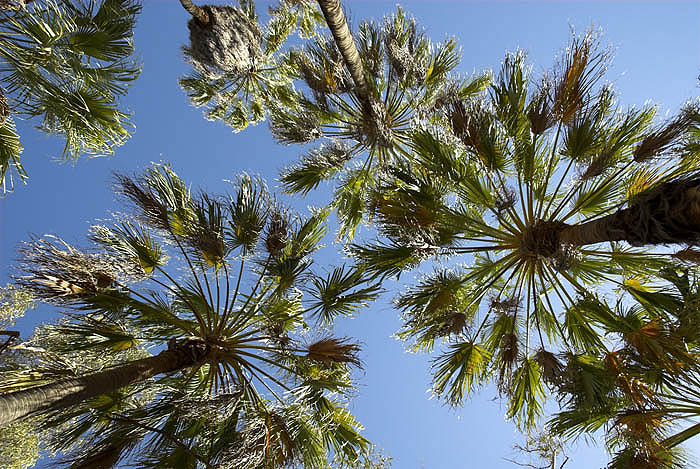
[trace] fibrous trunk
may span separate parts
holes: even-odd
[[[676,181],[664,183],[640,196],[626,208],[601,218],[577,225],[566,226],[559,234],[559,242],[579,246],[602,242],[623,240],[635,246],[666,244],[697,244],[700,240],[700,177]]]
[[[162,373],[172,372],[195,364],[205,356],[206,352],[202,344],[189,341],[182,344],[175,345],[153,357],[146,358],[85,376],[69,379],[6,394],[0,395],[0,427],[27,417],[66,408],[102,394],[109,393],[131,384],[142,381]]]
[[[206,11],[202,8],[197,6],[190,0],[180,0],[181,4],[185,10],[203,25],[209,24],[209,17]]]
[[[197,17],[193,17],[187,24],[190,31],[190,45],[185,50],[195,68],[209,78],[214,79],[220,77],[222,73],[238,75],[246,73],[254,69],[262,55],[262,33],[257,23],[253,20],[241,9],[233,6],[204,6],[200,8],[207,14],[208,22],[203,24]]]

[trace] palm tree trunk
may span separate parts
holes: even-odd
[[[130,384],[142,381],[162,373],[172,372],[193,365],[205,357],[206,351],[200,342],[187,341],[173,346],[157,355],[81,377],[62,380],[58,382],[0,395],[0,427],[30,416],[61,409],[77,404],[96,396],[114,391]]]
[[[319,5],[337,46],[341,53],[356,86],[356,91],[365,106],[369,106],[369,95],[362,62],[361,58],[350,31],[339,0],[318,0]]]
[[[582,224],[565,226],[559,233],[559,242],[579,246],[602,242],[623,240],[635,246],[658,244],[692,244],[700,242],[700,179],[690,178],[690,179],[663,183],[626,208],[609,215]]]
[[[624,217],[623,210],[585,223],[566,226],[559,234],[559,242],[576,246],[581,246],[603,242],[625,240],[627,235],[624,231],[619,229],[619,220]]]
[[[199,7],[192,2],[192,0],[179,0],[184,9],[194,17],[197,21],[203,25],[207,25],[210,22],[208,13],[203,8]]]

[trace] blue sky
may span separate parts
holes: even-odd
[[[110,186],[111,171],[138,172],[152,161],[167,161],[187,181],[216,193],[226,190],[225,180],[242,171],[263,176],[275,188],[278,170],[296,161],[302,150],[275,144],[265,123],[236,134],[222,124],[204,121],[200,110],[191,107],[176,81],[187,69],[179,47],[187,41],[186,14],[176,0],[146,0],[134,40],[144,69],[123,103],[134,115],[136,129],[130,141],[109,158],[84,159],[73,165],[51,160],[62,151],[62,142],[34,131],[32,122],[19,123],[25,151],[21,159],[30,176],[29,183],[0,201],[0,285],[8,282],[9,267],[14,261],[18,244],[32,234],[54,233],[80,245],[90,224],[120,208]],[[660,115],[675,112],[684,101],[699,95],[700,53],[700,1],[527,1],[406,0],[400,4],[418,19],[435,42],[453,35],[461,46],[463,59],[459,70],[465,74],[499,66],[506,50],[525,49],[536,72],[550,68],[568,38],[570,26],[581,32],[593,24],[604,31],[603,42],[615,47],[615,59],[605,79],[613,82],[623,105],[640,105],[647,101],[659,104]],[[365,371],[357,376],[360,387],[351,409],[365,426],[367,436],[394,459],[394,468],[411,469],[512,468],[503,458],[514,456],[510,446],[518,439],[514,426],[504,420],[505,407],[492,387],[485,389],[459,410],[448,409],[429,397],[429,356],[405,353],[403,345],[392,337],[401,323],[389,300],[413,276],[409,273],[398,283],[390,283],[383,300],[361,312],[360,317],[338,323],[339,334],[352,336],[363,342]],[[344,0],[354,24],[365,18],[379,19],[395,10],[395,1],[367,0]],[[573,447],[567,469],[602,467],[607,459],[603,450],[580,442]],[[32,325],[55,317],[55,311],[41,305],[18,324],[27,335]],[[308,205],[320,205],[329,197],[327,188],[307,198],[284,198],[286,202],[302,211]],[[336,263],[344,261],[331,235],[323,252],[323,262]],[[258,11],[264,15],[269,2],[258,1]]]

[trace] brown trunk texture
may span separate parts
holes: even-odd
[[[669,244],[697,244],[700,240],[700,179],[692,179],[662,183],[647,194],[642,195],[628,207],[606,216],[582,224],[566,226],[559,233],[559,242],[580,246],[602,242],[623,240],[634,246]]]
[[[626,233],[618,228],[622,210],[611,214],[585,223],[565,226],[559,234],[559,242],[576,246],[581,246],[609,241],[617,241],[626,239]]]
[[[156,355],[85,376],[63,380],[49,384],[0,395],[0,427],[27,417],[72,406],[99,395],[109,393],[133,383],[139,382],[160,374],[175,371],[193,365],[199,358],[196,350],[186,344],[175,346]]]
[[[20,335],[19,331],[0,331],[0,335],[8,336],[8,338],[3,342],[5,343],[0,343],[0,353],[2,353],[13,341],[18,339]]]
[[[341,53],[357,88],[357,93],[365,105],[369,105],[369,96],[362,63],[361,58],[350,31],[339,0],[317,0],[322,11],[327,24],[333,35],[335,42]]]

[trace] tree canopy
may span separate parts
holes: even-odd
[[[0,127],[0,177],[3,193],[14,188],[14,177],[25,183],[28,176],[19,159],[23,150],[15,119],[40,119],[39,129],[46,133],[60,135],[66,142],[60,155],[64,160],[75,160],[82,154],[93,156],[110,154],[127,140],[132,126],[129,114],[119,107],[119,100],[140,73],[140,65],[134,56],[133,29],[141,6],[137,0],[104,0],[98,1],[59,0],[35,2],[17,9],[0,9]]]
[[[5,424],[19,418],[41,416],[43,428],[63,427],[60,437],[51,440],[55,450],[67,453],[64,464],[79,467],[117,462],[130,457],[147,467],[230,467],[260,467],[301,464],[307,467],[326,467],[335,457],[340,464],[352,463],[369,456],[370,444],[359,432],[360,426],[345,406],[353,386],[349,366],[360,366],[359,346],[347,339],[309,330],[312,323],[329,326],[336,315],[350,314],[378,295],[378,286],[367,284],[360,272],[337,266],[326,275],[313,274],[311,258],[325,232],[325,210],[300,219],[274,201],[261,182],[244,175],[235,181],[233,195],[217,196],[203,192],[195,194],[168,166],[154,166],[139,177],[116,175],[116,187],[132,207],[132,217],[116,220],[114,226],[94,225],[90,237],[99,250],[80,249],[50,235],[24,244],[17,281],[38,299],[66,307],[63,321],[43,328],[42,342],[22,349],[29,354],[1,374],[0,421]],[[71,357],[76,357],[78,368],[70,366]]]
[[[566,464],[560,439],[603,434],[612,457],[609,468],[676,468],[688,463],[680,444],[698,434],[698,304],[700,240],[700,103],[691,100],[665,119],[652,103],[628,107],[606,77],[612,54],[595,29],[575,33],[550,69],[538,74],[524,51],[508,52],[496,69],[460,75],[461,51],[455,38],[435,42],[402,7],[380,21],[367,19],[352,27],[339,0],[280,0],[263,21],[253,1],[205,6],[183,0],[190,40],[181,49],[190,70],[178,80],[190,103],[238,132],[265,120],[278,144],[302,146],[304,154],[279,174],[284,192],[305,197],[329,181],[333,190],[325,206],[295,215],[260,179],[241,173],[225,195],[194,190],[167,164],[154,164],[138,175],[115,173],[113,182],[125,210],[90,228],[88,247],[78,247],[56,235],[33,236],[21,246],[14,284],[0,294],[0,329],[4,329],[35,300],[60,307],[60,317],[21,342],[14,331],[0,330],[8,339],[0,348],[0,452],[9,452],[20,439],[31,448],[12,456],[21,468],[35,458],[34,448],[52,451],[59,467],[324,468],[385,468],[392,460],[376,453],[349,409],[361,363],[359,341],[333,334],[334,319],[351,316],[379,297],[383,286],[417,274],[393,300],[403,325],[397,334],[409,350],[432,354],[432,395],[449,406],[461,407],[473,393],[493,383],[507,414],[548,468]],[[127,140],[132,124],[118,103],[140,71],[131,39],[140,2],[128,0],[54,0],[43,2],[0,2],[0,85],[0,176],[10,190],[14,176],[25,179],[15,118],[42,118],[41,130],[64,137],[63,159],[109,153]],[[327,235],[327,219],[333,212],[339,219],[336,240],[352,264],[318,268],[312,259]],[[531,434],[546,420],[541,438]]]

